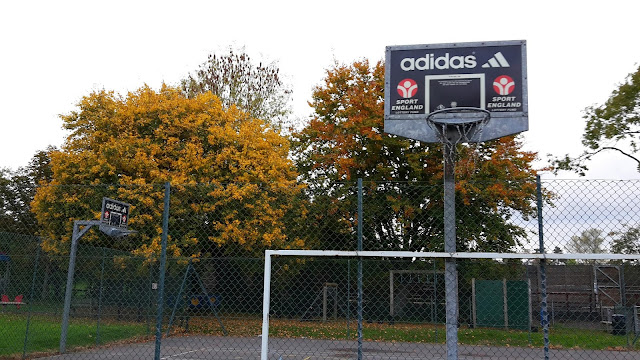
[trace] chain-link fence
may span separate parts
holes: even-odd
[[[93,358],[260,358],[264,285],[264,250],[272,249],[356,250],[360,238],[364,251],[444,252],[443,185],[365,182],[360,190],[356,183],[325,184],[321,188],[296,184],[210,184],[178,185],[171,187],[164,284],[160,282],[164,186],[64,186],[39,188],[29,211],[3,210],[0,219],[0,288],[2,295],[0,338],[0,357],[46,357],[59,352],[73,222],[99,219],[103,196],[132,204],[129,228],[138,232],[123,238],[112,238],[92,228],[79,240],[64,357]],[[640,304],[640,277],[637,260],[565,258],[540,263],[538,259],[458,259],[458,354],[463,358],[544,358],[545,332],[541,323],[541,303],[547,304],[549,352],[556,358],[605,359],[639,358],[637,309]],[[274,257],[271,290],[269,359],[354,358],[381,359],[446,358],[444,259],[438,258],[351,258]],[[640,181],[562,181],[543,181],[539,194],[535,184],[458,183],[456,190],[456,247],[459,252],[538,254],[541,243],[547,253],[640,254]],[[358,234],[359,206],[362,212],[362,233]],[[543,203],[541,220],[537,211],[538,199]],[[358,284],[358,266],[362,266],[361,288]]]

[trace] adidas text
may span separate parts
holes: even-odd
[[[405,58],[399,63],[403,71],[421,70],[433,70],[437,69],[441,70],[450,69],[474,68],[477,66],[476,57],[472,55],[462,56],[451,56],[448,52],[445,55],[436,57],[432,54],[426,54],[425,57],[415,58]]]

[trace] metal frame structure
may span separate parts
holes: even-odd
[[[137,232],[124,228],[105,225],[102,221],[94,220],[78,220],[74,221],[69,263],[68,268],[64,303],[59,348],[60,353],[65,353],[68,329],[74,278],[76,257],[79,240],[94,226],[98,226],[100,231],[111,237],[123,237]]]
[[[268,360],[269,348],[269,314],[270,308],[272,257],[277,256],[335,257],[368,258],[396,258],[400,257],[419,258],[460,259],[512,259],[565,260],[573,259],[584,260],[640,260],[640,255],[618,254],[573,254],[537,253],[533,254],[499,253],[480,252],[476,253],[459,252],[420,252],[398,251],[346,251],[324,250],[265,250],[264,275],[263,316],[261,342],[261,360]],[[362,344],[362,332],[358,331],[358,342]]]
[[[434,295],[437,294],[437,281],[436,276],[444,273],[443,271],[431,270],[390,270],[389,275],[389,286],[390,306],[389,313],[393,322],[395,319],[396,314],[395,307],[395,291],[396,287],[395,282],[395,275],[412,274],[433,275],[434,277],[433,287]],[[431,304],[434,309],[437,303],[437,299],[431,299]]]
[[[477,143],[500,138],[528,130],[528,95],[526,53],[526,40],[508,41],[396,46],[387,46],[385,58],[385,89],[384,132],[429,143],[440,143],[444,145],[444,251],[450,253],[456,253],[455,164],[456,145],[460,143]],[[445,258],[445,276],[447,360],[457,360],[458,320],[459,311],[457,303],[458,289],[458,277],[455,258]],[[489,88],[499,95],[488,100],[486,94]],[[431,107],[431,94],[436,96],[437,106]],[[470,87],[474,79],[479,81],[479,88]],[[431,85],[441,86],[439,90],[431,92]],[[486,80],[487,75],[492,80],[489,87]],[[505,53],[510,59],[511,63],[505,59]]]

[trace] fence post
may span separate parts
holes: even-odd
[[[158,289],[158,301],[157,308],[158,306],[156,329],[155,349],[154,360],[160,360],[161,347],[163,311],[165,276],[166,252],[168,237],[168,228],[170,199],[170,183],[166,182],[164,187],[165,189],[164,198],[162,238],[160,263],[159,265],[160,269]]]
[[[549,331],[548,310],[547,305],[548,301],[546,287],[547,283],[546,276],[546,259],[541,259],[539,264],[540,270],[541,294],[542,298],[541,305],[541,325],[543,329],[544,343],[544,359],[549,360],[549,348],[550,344],[549,339]],[[540,174],[536,176],[537,190],[537,212],[538,222],[539,244],[539,251],[542,255],[545,253],[543,229],[543,212],[542,210],[543,204]]]
[[[357,330],[358,344],[358,360],[363,359],[363,291],[362,286],[363,279],[362,258],[358,257],[358,272],[357,276],[358,298],[357,310],[358,322]],[[363,251],[363,192],[362,178],[358,178],[358,219],[357,230],[358,252]]]
[[[349,258],[347,261],[347,286],[346,293],[347,291],[346,298],[346,322],[347,328],[346,333],[347,339],[350,339],[350,298],[351,294],[350,293],[351,281],[350,274],[351,264]]]

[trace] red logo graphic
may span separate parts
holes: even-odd
[[[503,75],[496,78],[493,83],[493,87],[497,94],[502,95],[508,95],[512,93],[515,87],[515,83],[513,79],[507,75]]]
[[[399,95],[404,98],[410,98],[414,96],[417,92],[418,86],[416,82],[412,79],[408,79],[401,80],[399,84],[397,86],[397,90]]]

